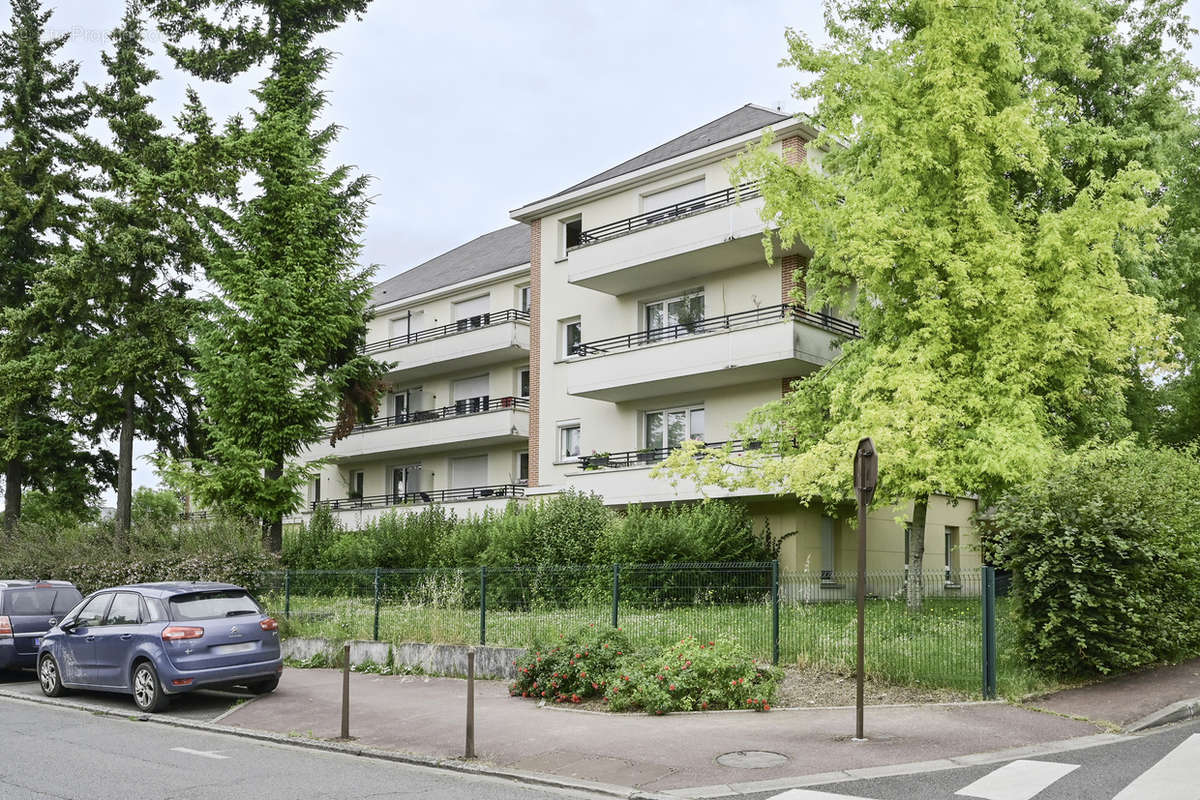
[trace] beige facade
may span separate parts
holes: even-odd
[[[598,493],[612,506],[735,497],[745,501],[760,531],[769,525],[785,570],[831,575],[854,568],[857,540],[848,508],[834,519],[763,490],[728,491],[650,476],[654,465],[685,438],[724,443],[749,410],[779,397],[792,383],[838,357],[839,344],[858,330],[842,311],[812,309],[803,301],[806,248],[776,249],[780,264],[767,264],[763,251],[762,201],[753,184],[731,183],[730,160],[773,126],[774,149],[790,161],[820,162],[820,151],[809,145],[815,132],[800,120],[748,106],[583,183],[512,212],[519,228],[496,232],[380,285],[367,351],[390,363],[382,420],[330,446],[314,447],[308,457],[329,459],[321,474],[320,498],[353,526],[390,508],[411,511],[442,501],[464,515],[502,506],[516,496],[542,497],[573,488]],[[980,564],[970,519],[975,503],[934,496],[930,502],[925,535],[927,569],[969,570]],[[873,572],[904,570],[909,508],[873,512],[869,528],[868,569]],[[409,275],[431,288],[415,293],[404,279]],[[519,264],[513,257],[516,235],[525,236]]]

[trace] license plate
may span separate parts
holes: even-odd
[[[227,654],[245,652],[255,649],[255,643],[251,642],[230,644],[215,646],[210,651],[215,654]]]
[[[35,648],[39,646],[40,646],[40,638],[34,638],[33,641],[33,645]]]

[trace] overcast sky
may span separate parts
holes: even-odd
[[[332,157],[374,177],[374,202],[366,235],[365,261],[379,265],[379,281],[486,232],[511,224],[506,212],[561,189],[750,102],[797,112],[789,87],[797,74],[777,67],[784,54],[784,29],[790,26],[821,40],[821,4],[813,0],[494,0],[426,2],[375,0],[364,18],[328,36],[324,44],[339,54],[327,81],[330,119],[345,127]],[[66,55],[80,62],[84,81],[104,83],[99,56],[124,9],[124,0],[50,0],[53,30],[71,33]],[[155,34],[150,43],[163,79],[154,88],[159,116],[170,118],[180,111],[186,86],[195,85],[217,120],[247,108],[256,75],[231,85],[201,84],[175,71]],[[137,484],[154,484],[152,470],[139,460]],[[1187,0],[1192,17],[1200,16],[1200,0]]]

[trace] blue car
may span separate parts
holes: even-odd
[[[37,671],[43,693],[54,698],[73,688],[130,693],[140,711],[149,712],[165,710],[171,695],[202,688],[247,687],[252,693],[263,694],[275,690],[283,667],[277,625],[244,588],[222,583],[170,582],[113,587],[96,592],[81,601],[43,638],[38,652]]]
[[[41,639],[58,620],[81,600],[81,595],[71,583],[63,581],[0,580],[0,671],[34,668]]]

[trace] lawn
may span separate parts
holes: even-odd
[[[873,599],[867,605],[866,671],[874,678],[893,683],[980,692],[982,665],[980,607],[978,598],[928,598],[921,614],[909,614],[901,601]],[[618,623],[638,645],[664,644],[688,635],[735,640],[758,659],[769,660],[772,654],[772,617],[769,603],[757,603],[639,607],[627,602],[620,609]],[[781,603],[779,618],[780,662],[851,672],[855,662],[856,614],[853,602]],[[378,639],[387,642],[480,643],[481,609],[435,597],[419,604],[386,598],[380,601]],[[336,639],[374,639],[374,598],[291,595],[289,616],[284,620],[284,596],[270,593],[261,599],[282,622],[284,635]],[[609,603],[576,603],[517,609],[488,608],[486,616],[486,645],[525,647],[584,624],[611,624],[612,608]],[[1007,601],[998,602],[999,693],[1014,697],[1051,687],[1022,665],[1010,640],[1012,626],[1007,623]]]

